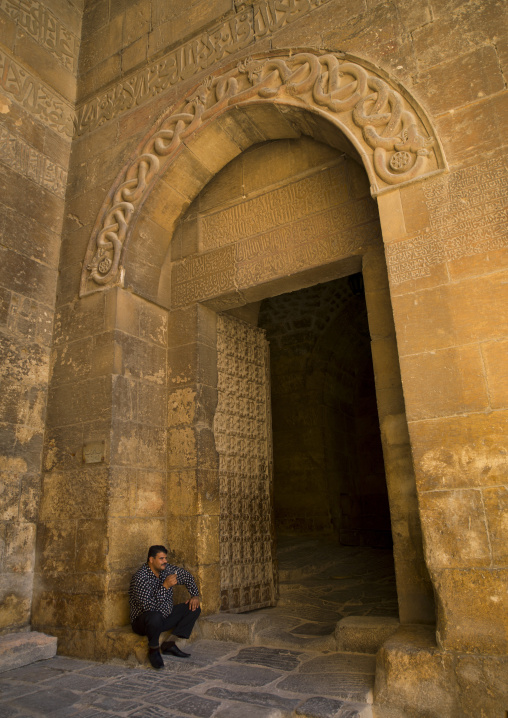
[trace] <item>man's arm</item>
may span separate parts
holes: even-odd
[[[141,607],[143,611],[158,610],[161,601],[165,602],[167,595],[167,589],[161,585],[158,581],[152,581],[141,573],[139,572],[133,576],[130,587],[130,592],[131,600]]]
[[[191,610],[195,610],[199,605],[199,590],[191,573],[180,567],[169,565],[165,568],[163,576],[164,575],[169,578],[172,575],[176,575],[176,584],[185,585],[191,596],[191,599],[186,603],[189,603]]]

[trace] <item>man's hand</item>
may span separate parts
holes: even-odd
[[[163,583],[164,588],[168,589],[173,586],[177,585],[178,582],[176,574],[169,574],[166,578]]]
[[[186,604],[189,604],[189,607],[191,611],[193,611],[200,607],[200,602],[199,597],[193,597],[186,601]]]

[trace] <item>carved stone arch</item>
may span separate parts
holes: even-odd
[[[176,107],[169,108],[148,132],[116,179],[101,208],[88,245],[81,279],[80,296],[124,284],[126,266],[143,262],[143,254],[156,249],[161,267],[170,241],[175,223],[202,188],[223,166],[254,143],[306,134],[360,157],[369,176],[373,196],[447,170],[446,163],[439,140],[433,132],[429,118],[418,103],[397,83],[363,60],[342,54],[312,50],[296,52],[278,50],[252,57],[217,71],[198,86]],[[129,247],[136,223],[145,204],[159,218],[164,237],[150,241],[149,232],[138,231],[136,247]],[[152,289],[146,293],[153,297],[153,276],[145,279]]]

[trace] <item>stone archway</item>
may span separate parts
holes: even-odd
[[[379,243],[362,253],[359,238],[339,231],[290,255],[295,265],[282,268],[283,279],[269,272],[254,283],[237,255],[237,244],[217,237],[204,246],[190,233],[172,243],[175,224],[200,190],[224,166],[249,146],[266,140],[309,135],[362,161],[375,196],[383,195],[389,208],[392,189],[446,170],[445,161],[423,110],[399,87],[355,59],[321,53],[282,54],[278,52],[233,66],[198,87],[175,111],[172,107],[152,128],[110,190],[97,219],[84,261],[80,300],[74,318],[84,337],[100,320],[111,333],[109,346],[94,341],[103,365],[111,366],[112,385],[102,379],[97,385],[98,398],[83,390],[82,402],[65,408],[71,423],[88,422],[83,432],[84,443],[104,445],[102,464],[84,468],[74,484],[63,470],[53,468],[53,457],[49,450],[43,491],[40,570],[42,577],[34,606],[34,625],[62,635],[64,651],[73,653],[88,640],[91,656],[105,641],[85,620],[91,592],[102,627],[115,628],[126,624],[125,577],[139,560],[139,545],[157,533],[164,540],[169,522],[184,536],[198,536],[190,562],[196,568],[211,611],[217,609],[218,546],[206,538],[218,532],[216,453],[210,425],[217,401],[197,377],[208,376],[213,383],[215,342],[212,331],[215,313],[264,297],[274,281],[289,289],[311,270],[314,282],[363,270],[370,301],[368,312],[377,328],[372,349],[379,367],[380,393],[384,395],[381,423],[389,486],[396,559],[406,591],[399,591],[403,622],[432,621],[432,593],[424,564],[417,499],[392,316],[386,309],[390,297],[383,249]],[[179,479],[171,485],[175,514],[165,513],[157,492],[168,480],[162,475],[166,450],[163,424],[124,422],[125,406],[121,399],[123,379],[136,376],[154,391],[144,397],[143,417],[150,412],[149,399],[156,396],[160,406],[168,402],[169,383],[163,390],[163,350],[166,322],[169,330],[167,361],[174,383],[170,410],[185,418],[173,437],[180,453],[189,459],[185,486]],[[62,506],[50,501],[65,485],[73,493],[82,546],[98,545],[104,556],[99,583],[77,581],[90,563],[83,552],[73,574],[64,580],[50,575],[55,537],[61,535]],[[149,481],[146,506],[134,506],[135,520],[123,509],[130,476],[123,468],[127,461],[142,468],[130,472],[137,482]],[[115,334],[129,314],[136,319],[140,341],[128,337],[121,347]],[[383,232],[393,219],[380,207]],[[125,530],[134,524],[136,528],[124,551]],[[56,390],[49,408],[64,400]],[[96,481],[99,491],[90,491],[88,477]],[[79,625],[75,636],[61,628]],[[185,510],[193,521],[177,518]]]
[[[418,103],[392,81],[383,77],[367,63],[341,55],[311,51],[292,54],[278,52],[247,59],[210,77],[190,94],[176,110],[172,108],[157,122],[137,148],[132,159],[118,176],[99,213],[86,254],[81,282],[80,296],[115,285],[124,286],[127,250],[132,253],[131,263],[141,262],[146,254],[141,238],[138,248],[129,250],[133,229],[145,203],[162,205],[164,216],[162,225],[170,237],[176,221],[203,185],[224,165],[252,144],[269,139],[307,134],[358,155],[367,171],[373,196],[446,170],[446,163],[438,140],[432,132],[430,121]],[[158,187],[162,177],[165,187]]]

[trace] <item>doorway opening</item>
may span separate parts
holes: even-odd
[[[270,364],[274,473],[274,517],[278,548],[280,608],[290,609],[290,613],[308,618],[310,623],[294,626],[299,635],[327,635],[340,618],[351,616],[398,616],[389,508],[377,409],[370,341],[362,274],[358,273],[328,282],[263,300],[259,312],[258,326],[265,330],[270,346]]]

